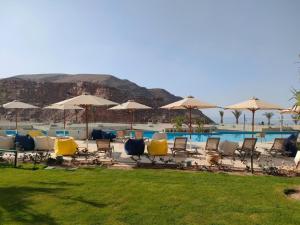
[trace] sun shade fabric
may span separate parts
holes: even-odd
[[[84,108],[74,105],[63,105],[53,104],[51,105],[50,105],[46,107],[43,108],[47,109],[51,109],[64,110],[74,110],[76,109],[81,110]]]
[[[239,109],[244,110],[242,109],[255,110],[260,110],[258,109],[267,110],[278,110],[283,109],[281,106],[270,103],[265,102],[257,98],[252,98],[250,99],[236,104],[230,105],[225,107],[225,109]]]
[[[17,145],[22,149],[20,150],[27,151],[31,151],[35,149],[34,140],[33,138],[28,135],[19,135],[17,134],[15,138],[15,143],[17,147]]]
[[[118,104],[114,102],[100,97],[86,94],[83,94],[63,101],[55,103],[57,105],[93,105],[97,106],[112,105],[116,105]]]
[[[190,96],[183,99],[173,103],[166,105],[160,108],[167,109],[190,109],[188,108],[197,109],[216,108],[217,108],[217,106],[206,102],[201,101],[193,97]]]
[[[147,150],[149,154],[149,155],[154,156],[163,156],[167,155],[168,149],[168,145],[167,140],[163,140],[164,139],[160,140],[152,140],[148,146],[147,145]]]
[[[54,148],[56,156],[71,156],[75,154],[77,150],[78,146],[74,140],[75,139],[62,139],[58,138],[55,140],[55,144]]]
[[[119,105],[113,107],[108,110],[127,110],[144,109],[151,109],[151,107],[138,103],[132,100],[130,100],[126,102]]]
[[[145,144],[143,139],[135,140],[137,139],[128,139],[125,144],[125,152],[128,154],[126,155],[139,156],[144,154]]]
[[[14,101],[4,104],[3,105],[4,108],[11,109],[28,109],[37,108],[39,107],[26,103],[15,100]]]
[[[54,138],[47,136],[36,136],[35,138],[34,136],[35,150],[53,150],[54,148],[55,138]]]
[[[14,139],[16,139],[12,136],[0,136],[0,149],[13,149],[15,144]]]

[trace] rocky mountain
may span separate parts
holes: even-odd
[[[158,108],[161,106],[178,100],[181,98],[174,95],[163,89],[156,88],[152,89],[141,87],[134,83],[128,80],[120,79],[112,75],[100,74],[77,74],[73,75],[67,74],[29,74],[27,75],[20,75],[3,79],[0,79],[0,104],[2,104],[16,99],[42,107],[49,105],[53,103],[85,93],[89,93],[95,95],[120,103],[132,99],[143,104],[150,106],[155,109],[141,112],[136,112],[135,117],[135,121],[143,122],[152,121],[158,121],[165,122],[169,121],[171,117],[185,113],[183,110],[170,112]],[[125,122],[129,120],[128,113],[120,111],[108,111],[104,108],[94,107],[91,111],[92,120],[102,122]],[[60,119],[62,113],[54,110],[40,110],[22,110],[21,115],[23,120],[27,120],[34,118],[39,121],[52,120],[56,120]],[[202,117],[208,122],[213,122],[198,110],[193,112],[195,117]],[[68,119],[74,121],[76,117],[74,112],[68,112]],[[6,110],[2,109],[2,114],[11,119],[12,114]],[[78,122],[82,120],[82,112],[78,112],[77,117]]]

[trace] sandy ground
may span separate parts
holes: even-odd
[[[265,150],[265,148],[270,148],[273,144],[270,142],[265,142],[263,143],[257,143],[257,148],[256,150],[261,152],[261,156],[257,159],[254,160],[254,168],[258,169],[262,168],[258,165],[264,165],[280,167],[287,167],[291,168],[295,167],[294,158],[279,156],[275,158],[270,156]],[[176,155],[176,157],[172,156],[170,149],[169,148],[168,156],[163,156],[164,160],[170,159],[174,161],[170,163],[181,163],[189,161],[194,165],[196,164],[201,165],[209,166],[209,164],[206,160],[206,155],[204,149],[206,143],[193,142],[195,143],[189,143],[188,151],[189,150],[193,152],[194,149],[191,150],[191,145],[193,149],[196,145],[198,148],[199,155],[195,155],[192,157],[187,158],[186,155],[180,154]],[[125,152],[123,143],[113,143],[114,148],[113,155],[113,160],[121,164],[127,165],[126,164],[130,165],[135,162]],[[222,164],[230,167],[241,168],[241,169],[246,168],[246,165],[250,166],[250,159],[247,159],[248,163],[242,163],[238,157],[234,160],[230,157],[225,157],[219,162]],[[90,152],[96,151],[96,145],[95,141],[89,141],[88,147]],[[152,163],[146,156],[142,156],[140,162],[143,163]],[[86,147],[86,141],[76,141],[80,147]],[[155,163],[164,163],[157,158]],[[103,155],[103,160],[111,160],[108,158]],[[172,147],[173,143],[170,142],[168,147]],[[240,147],[243,143],[239,143]],[[144,151],[147,153],[147,150]]]

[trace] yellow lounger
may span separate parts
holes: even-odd
[[[55,154],[58,156],[70,156],[74,155],[77,150],[78,146],[74,140],[75,139],[63,139],[57,138],[55,141]]]
[[[168,149],[168,145],[167,140],[163,139],[159,140],[152,140],[148,146],[147,145],[147,150],[149,154],[149,155],[154,156],[163,156],[167,155]]]

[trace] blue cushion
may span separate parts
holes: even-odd
[[[142,139],[130,139],[126,141],[125,146],[125,151],[127,154],[128,155],[132,155],[139,156],[143,154],[144,153],[145,145],[144,140]]]
[[[15,143],[18,143],[19,147],[23,150],[26,151],[30,151],[34,150],[35,145],[34,144],[34,139],[28,135],[19,135],[17,134],[15,138]]]
[[[289,153],[290,158],[291,157],[295,157],[297,152],[297,142],[298,134],[293,134],[289,136],[286,141],[285,144],[286,151],[290,152]]]

